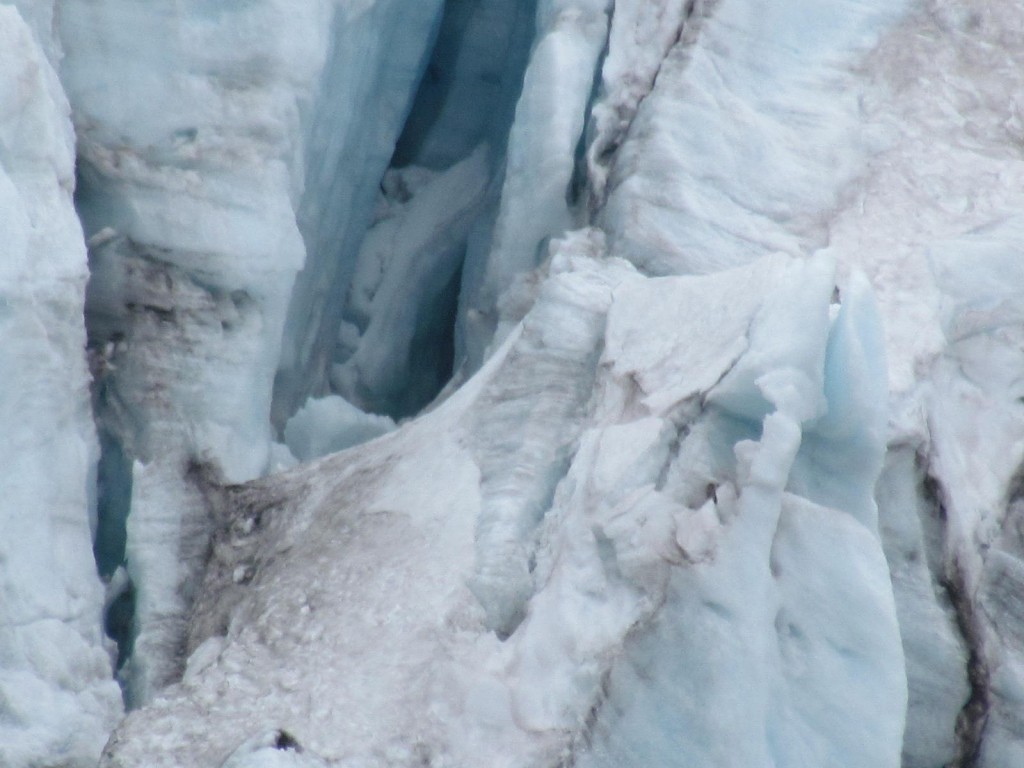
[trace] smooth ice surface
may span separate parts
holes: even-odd
[[[0,727],[0,763],[10,767],[54,765],[82,767],[93,766],[122,708],[101,626],[103,596],[91,552],[92,487],[98,450],[90,412],[82,317],[87,254],[72,204],[74,144],[67,101],[45,51],[56,48],[47,25],[30,28],[14,6],[0,5],[0,221],[0,424],[4,437],[0,447]],[[39,3],[38,17],[46,17],[47,4]]]

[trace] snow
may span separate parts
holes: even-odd
[[[224,564],[225,585],[212,585],[207,594],[224,597],[227,614],[214,622],[218,628],[236,627],[220,646],[196,646],[217,659],[171,689],[153,707],[137,710],[125,722],[108,765],[219,765],[244,742],[265,731],[282,727],[307,749],[331,764],[414,764],[413,759],[388,758],[401,747],[410,752],[427,727],[416,722],[413,713],[428,713],[433,694],[428,684],[432,658],[443,655],[454,608],[471,609],[472,600],[457,574],[469,571],[472,557],[472,512],[478,504],[476,467],[454,438],[427,419],[405,428],[418,435],[407,445],[396,444],[393,435],[325,460],[322,466],[343,483],[340,493],[301,467],[290,475],[298,498],[309,501],[286,512],[262,501],[263,512],[215,549]],[[240,583],[232,578],[241,565],[250,575]],[[416,703],[396,709],[398,696]],[[284,477],[266,486],[271,495]],[[147,731],[156,741],[133,737]],[[323,652],[337,660],[324,665]],[[251,551],[254,559],[235,559]]]

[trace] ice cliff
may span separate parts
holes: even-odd
[[[175,0],[0,0],[0,500],[0,764],[14,768],[344,766],[599,768],[694,766],[1013,768],[1024,763],[1024,7],[1010,0],[783,0],[255,0],[215,3]]]
[[[74,184],[74,139],[67,102],[52,64],[56,45],[47,22],[50,9],[40,3],[25,19],[14,6],[0,5],[0,307],[0,415],[4,437],[0,449],[0,586],[0,763],[11,766],[86,765],[94,761],[121,712],[121,701],[104,645],[101,618],[103,594],[91,553],[91,528],[95,526],[95,471],[98,447],[90,410],[83,313],[87,266],[82,231],[71,201]]]

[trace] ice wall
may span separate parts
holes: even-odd
[[[87,272],[85,247],[71,197],[74,186],[74,141],[67,102],[50,59],[58,51],[48,23],[49,3],[0,5],[0,215],[0,426],[5,437],[0,445],[0,706],[0,763],[8,766],[55,765],[83,767],[94,765],[122,707],[102,629],[103,594],[91,555],[91,530],[95,525],[93,487],[98,449],[90,412],[82,310]],[[17,6],[34,13],[23,18]]]
[[[515,280],[541,264],[547,256],[547,240],[572,228],[575,222],[568,199],[575,158],[595,80],[598,63],[607,37],[610,3],[605,0],[570,0],[563,2],[540,0],[537,5],[536,34],[508,142],[500,199],[485,248],[475,248],[468,253],[460,305],[459,332],[469,371],[480,366],[499,326],[499,299]]]
[[[612,237],[612,250],[653,273],[710,272],[776,251],[799,254],[826,244],[828,213],[837,203],[847,183],[858,175],[868,148],[859,129],[857,61],[910,4],[899,2],[773,4],[769,7],[740,0],[695,3],[679,40],[662,59],[654,85],[630,122],[611,170],[597,169],[607,202],[599,218]],[[643,41],[625,40],[624,49],[643,48]]]
[[[705,279],[672,279],[628,282],[616,288],[606,330],[595,425],[585,433],[548,517],[528,619],[509,643],[512,710],[523,727],[551,734],[574,730],[571,762],[578,765],[830,764],[899,765],[905,685],[887,569],[874,532],[874,516],[844,493],[823,497],[805,481],[830,477],[813,467],[819,452],[842,454],[852,464],[861,451],[876,473],[885,447],[876,400],[843,405],[832,380],[838,369],[869,386],[885,379],[877,326],[869,295],[850,303],[847,321],[829,322],[830,271],[828,263],[788,264],[777,260]],[[836,420],[874,426],[864,441],[824,425]],[[765,288],[760,299],[731,302],[725,297],[758,295],[744,289],[753,282]],[[678,329],[679,336],[644,338],[649,327]],[[799,345],[785,329],[793,323],[805,328]]]
[[[89,238],[91,275],[87,307],[90,344],[103,363],[96,383],[98,419],[134,466],[130,493],[126,566],[136,591],[134,654],[125,675],[131,700],[142,701],[177,674],[185,615],[207,547],[206,509],[188,466],[209,462],[234,481],[255,477],[268,460],[270,391],[291,282],[304,259],[303,244],[294,219],[292,196],[302,177],[295,156],[301,145],[302,111],[311,99],[327,46],[328,7],[306,4],[300,13],[268,3],[216,10],[204,5],[110,3],[60,5],[60,26],[66,52],[61,72],[73,106],[79,142],[78,207]]]
[[[113,448],[134,464],[130,486],[112,490],[121,517],[129,495],[126,566],[135,594],[133,648],[124,674],[133,701],[143,701],[182,671],[181,642],[199,571],[207,555],[210,523],[201,485],[211,475],[239,482],[262,474],[270,465],[272,390],[277,378],[279,409],[287,418],[309,392],[323,391],[323,317],[337,315],[355,250],[369,221],[375,193],[423,68],[441,4],[417,3],[411,13],[404,3],[264,2],[217,7],[204,3],[138,3],[62,3],[59,22],[67,54],[61,71],[73,106],[79,138],[79,209],[89,237],[92,275],[87,309],[91,344],[102,364],[95,388],[99,421]]]
[[[829,225],[830,250],[865,272],[876,288],[884,320],[890,392],[888,467],[877,492],[893,515],[882,520],[898,533],[899,548],[891,560],[910,672],[911,699],[904,759],[908,767],[942,763],[1010,766],[1019,760],[1024,731],[1010,712],[1017,711],[1015,635],[1005,607],[994,610],[992,576],[1020,560],[1011,542],[1017,521],[1015,476],[1023,460],[1020,382],[1018,299],[1023,280],[1014,255],[1020,249],[1021,160],[1011,138],[1019,105],[1019,29],[1024,20],[1018,7],[936,2],[909,15],[886,36],[865,63],[874,84],[864,101],[864,135],[878,149]]]
[[[371,2],[328,2],[335,10],[329,41],[330,46],[300,150],[305,173],[295,215],[306,246],[306,259],[291,294],[274,391],[274,420],[279,427],[311,395],[325,395],[343,309],[366,229],[373,223],[379,186],[411,106],[440,25],[443,0],[410,3],[399,0],[375,0]]]
[[[475,282],[479,264],[489,251],[506,169],[506,149],[534,33],[535,2],[510,3],[499,0],[446,2],[438,39],[392,159],[392,166],[381,182],[373,222],[359,250],[342,311],[330,374],[331,389],[367,410],[403,417],[415,413],[435,398],[455,372],[460,381],[479,364],[479,352],[470,356],[472,341],[456,323],[456,313]]]

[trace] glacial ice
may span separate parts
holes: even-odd
[[[271,464],[271,412],[280,426],[327,375],[315,339],[324,333],[320,316],[340,311],[324,301],[326,290],[351,273],[354,253],[374,205],[373,186],[384,171],[421,70],[440,3],[418,3],[413,14],[397,2],[351,4],[259,2],[215,8],[199,3],[146,6],[114,1],[94,4],[63,3],[58,10],[66,54],[62,69],[78,127],[80,184],[76,201],[92,245],[88,317],[91,345],[104,353],[104,374],[96,385],[100,424],[135,465],[127,527],[127,570],[135,586],[134,648],[124,674],[132,701],[143,702],[181,671],[180,643],[208,545],[210,524],[200,485],[210,466],[234,483],[259,476]],[[360,120],[360,106],[373,102],[375,119]],[[394,94],[386,104],[375,98],[380,92]]]
[[[95,524],[93,487],[98,445],[89,409],[88,376],[84,351],[83,292],[87,272],[85,247],[72,204],[74,141],[67,102],[46,51],[56,50],[48,24],[29,26],[14,6],[0,3],[0,197],[0,419],[4,436],[0,449],[0,764],[8,766],[62,765],[93,766],[122,709],[101,624],[103,595],[89,545]],[[34,22],[46,18],[46,4],[40,2]]]
[[[367,231],[357,259],[341,325],[349,334],[339,339],[338,362],[331,368],[332,389],[367,411],[401,417],[418,412],[442,389],[454,365],[454,338],[439,337],[437,329],[451,329],[455,315],[460,273],[470,227],[475,220],[489,179],[486,145],[482,145],[464,159],[437,175],[413,166],[389,172],[382,184],[394,191],[382,200],[379,218]]]
[[[302,84],[310,91],[327,43],[311,34],[325,25],[326,11],[309,4],[300,16],[270,2],[215,10],[202,4],[141,6],[133,3],[62,3],[58,10],[65,52],[62,73],[77,124],[79,185],[76,200],[91,245],[87,318],[91,345],[103,359],[95,385],[99,423],[134,465],[127,530],[127,571],[135,585],[134,650],[124,672],[131,701],[141,702],[176,675],[176,657],[197,572],[207,549],[208,522],[201,495],[187,469],[214,460],[227,478],[238,481],[259,475],[268,461],[270,394],[290,284],[305,254],[290,200],[296,182],[290,164],[300,126]],[[180,61],[195,61],[190,69],[174,69]],[[275,47],[265,45],[271,29]]]
[[[395,422],[388,417],[366,413],[339,396],[333,395],[322,398],[310,399],[287,423],[284,430],[285,443],[294,458],[300,461],[308,461],[340,451],[383,435],[395,428]]]
[[[230,3],[0,0],[0,398],[4,600],[0,610],[0,763],[15,765],[134,766],[732,766],[1013,767],[1024,762],[1024,535],[1024,273],[1022,269],[1024,8],[985,1],[758,3],[748,0],[321,0]],[[123,720],[112,665],[132,710]]]
[[[516,277],[539,266],[547,255],[547,240],[573,228],[574,218],[567,197],[597,66],[607,35],[609,0],[539,0],[537,10],[537,34],[526,71],[509,138],[500,204],[491,235],[490,248],[466,265],[472,280],[465,283],[462,316],[470,367],[477,368],[484,350],[493,338],[498,326],[498,304],[501,294],[511,287]]]
[[[828,746],[800,734],[800,717],[820,717],[821,694],[806,693],[806,703],[785,690],[787,678],[808,675],[815,633],[826,642],[853,629],[838,619],[846,600],[860,592],[866,610],[882,612],[871,624],[876,644],[850,643],[874,660],[851,666],[842,685],[835,667],[819,676],[846,691],[845,707],[856,707],[854,691],[861,690],[864,710],[877,713],[875,753],[840,745],[845,764],[894,765],[901,733],[903,675],[891,645],[898,642],[892,605],[887,605],[887,570],[875,539],[863,523],[829,519],[839,514],[782,494],[799,445],[799,429],[784,412],[793,402],[783,385],[778,413],[767,416],[759,450],[750,441],[735,448],[741,466],[717,467],[707,432],[679,420],[694,417],[694,400],[714,403],[715,386],[731,388],[743,420],[782,378],[798,388],[821,373],[808,343],[810,366],[799,365],[801,346],[777,347],[781,360],[744,343],[761,325],[803,316],[800,307],[782,302],[721,310],[723,300],[749,279],[774,289],[789,288],[826,310],[831,288],[828,269],[791,267],[777,261],[705,278],[672,278],[628,284],[615,292],[604,358],[622,391],[604,399],[620,409],[614,416],[652,414],[584,437],[565,484],[572,496],[556,505],[569,516],[557,522],[557,550],[546,558],[554,570],[533,601],[521,633],[512,638],[519,718],[531,729],[569,729],[586,721],[578,765],[760,764],[828,764]],[[659,366],[675,364],[674,344],[664,344],[644,361],[652,378],[638,378],[632,364],[618,365],[619,355],[636,364],[634,339],[651,313],[674,313],[673,339],[687,339],[709,316],[710,306],[721,323],[718,348],[729,348],[730,327],[741,351],[698,376],[708,383],[676,390],[676,377],[658,375]],[[794,525],[778,521],[781,508],[829,544],[820,555],[830,561],[837,546],[851,551],[825,583],[821,567],[812,583],[801,584],[811,536],[800,544],[800,556],[786,555]],[[798,615],[808,596],[786,598],[802,589],[818,589],[812,602],[821,610],[833,588],[836,613],[828,623],[817,613]],[[738,378],[768,386],[764,396],[747,389],[743,398],[721,373],[746,370]],[[772,655],[781,653],[779,677],[756,688]],[[816,340],[820,356],[830,325],[825,311]],[[881,456],[884,434],[876,434],[875,453]],[[764,643],[778,631],[778,645],[746,645]],[[865,679],[866,668],[876,669],[879,678]],[[553,677],[552,669],[565,669],[565,678]],[[816,398],[799,398],[798,409]],[[785,718],[773,714],[789,707]]]
[[[968,653],[958,629],[955,610],[935,575],[942,572],[943,548],[940,519],[934,506],[937,500],[927,498],[920,460],[914,450],[905,446],[890,451],[878,483],[876,494],[881,522],[880,532],[892,579],[907,669],[908,708],[903,750],[903,765],[909,768],[949,764],[957,755],[956,724],[959,713],[971,694],[967,669]]]
[[[319,60],[313,90],[302,95],[298,104],[304,123],[289,135],[291,170],[298,173],[291,189],[296,220],[305,245],[305,258],[290,295],[274,390],[274,421],[279,424],[296,411],[308,396],[324,394],[345,296],[355,268],[362,239],[374,216],[378,184],[387,168],[429,58],[431,45],[440,28],[443,0],[424,0],[412,4],[398,0],[360,0],[356,2],[321,1],[313,4],[331,19],[328,23],[298,24],[291,14],[292,3],[272,2],[300,37],[317,35],[327,47],[325,59]]]
[[[644,278],[622,262],[596,260],[583,233],[557,244],[547,281],[529,315],[480,374],[436,410],[370,446],[327,461],[341,485],[325,484],[310,470],[294,470],[282,497],[269,479],[239,508],[262,509],[249,523],[237,518],[217,545],[200,619],[207,627],[231,626],[215,661],[126,721],[108,765],[129,765],[148,749],[146,734],[160,732],[166,763],[208,763],[246,738],[246,723],[275,719],[326,760],[342,764],[413,765],[425,755],[440,764],[543,765],[568,749],[585,765],[622,764],[622,754],[702,755],[700,744],[711,742],[794,766],[844,753],[856,765],[898,765],[907,690],[896,615],[881,543],[855,498],[829,509],[786,491],[800,457],[802,422],[812,429],[827,407],[826,348],[842,360],[830,369],[886,378],[871,301],[852,301],[848,323],[830,318],[834,265],[774,258],[731,273],[697,278]],[[668,344],[650,351],[672,365],[672,350],[706,322],[711,306],[740,343],[681,396],[665,396],[673,377],[636,380],[632,338],[647,313],[677,313]],[[637,725],[668,701],[690,729],[674,726],[656,741]],[[750,437],[723,448],[703,425],[724,418],[751,424]],[[799,344],[771,343],[770,329],[815,317],[818,330]],[[328,639],[348,662],[325,670],[305,648]],[[731,306],[724,300],[746,282],[769,288],[762,299]],[[638,685],[636,667],[659,669],[660,659],[673,666],[652,674],[669,689]],[[417,572],[417,588],[381,605],[376,600]],[[274,698],[243,694],[264,679],[276,680]],[[873,424],[876,402],[862,399],[854,420]],[[325,540],[318,532],[337,514],[344,536]],[[875,429],[870,446],[879,468],[886,433]],[[847,692],[831,711],[820,706],[833,685]],[[842,446],[848,434],[819,428],[818,438]],[[381,736],[370,743],[354,737],[370,721]],[[336,707],[347,712],[348,727],[328,727]],[[719,720],[741,690],[746,708]],[[424,482],[437,465],[446,467],[438,487]],[[691,710],[700,702],[720,702],[699,718]],[[739,665],[750,674],[707,675]],[[200,746],[194,727],[217,735]],[[861,345],[834,341],[857,332]],[[218,701],[201,724],[195,714]],[[691,647],[682,656],[665,648]]]
[[[858,94],[865,88],[852,63],[871,48],[885,29],[899,19],[908,4],[900,2],[757,3],[744,0],[722,0],[716,3],[698,2],[681,35],[693,44],[673,46],[663,59],[652,89],[638,108],[607,180],[607,201],[598,219],[611,235],[611,250],[655,274],[716,271],[778,250],[795,256],[819,248],[827,242],[828,216],[848,182],[857,177],[872,146],[860,130]],[[632,45],[645,46],[643,36]]]

